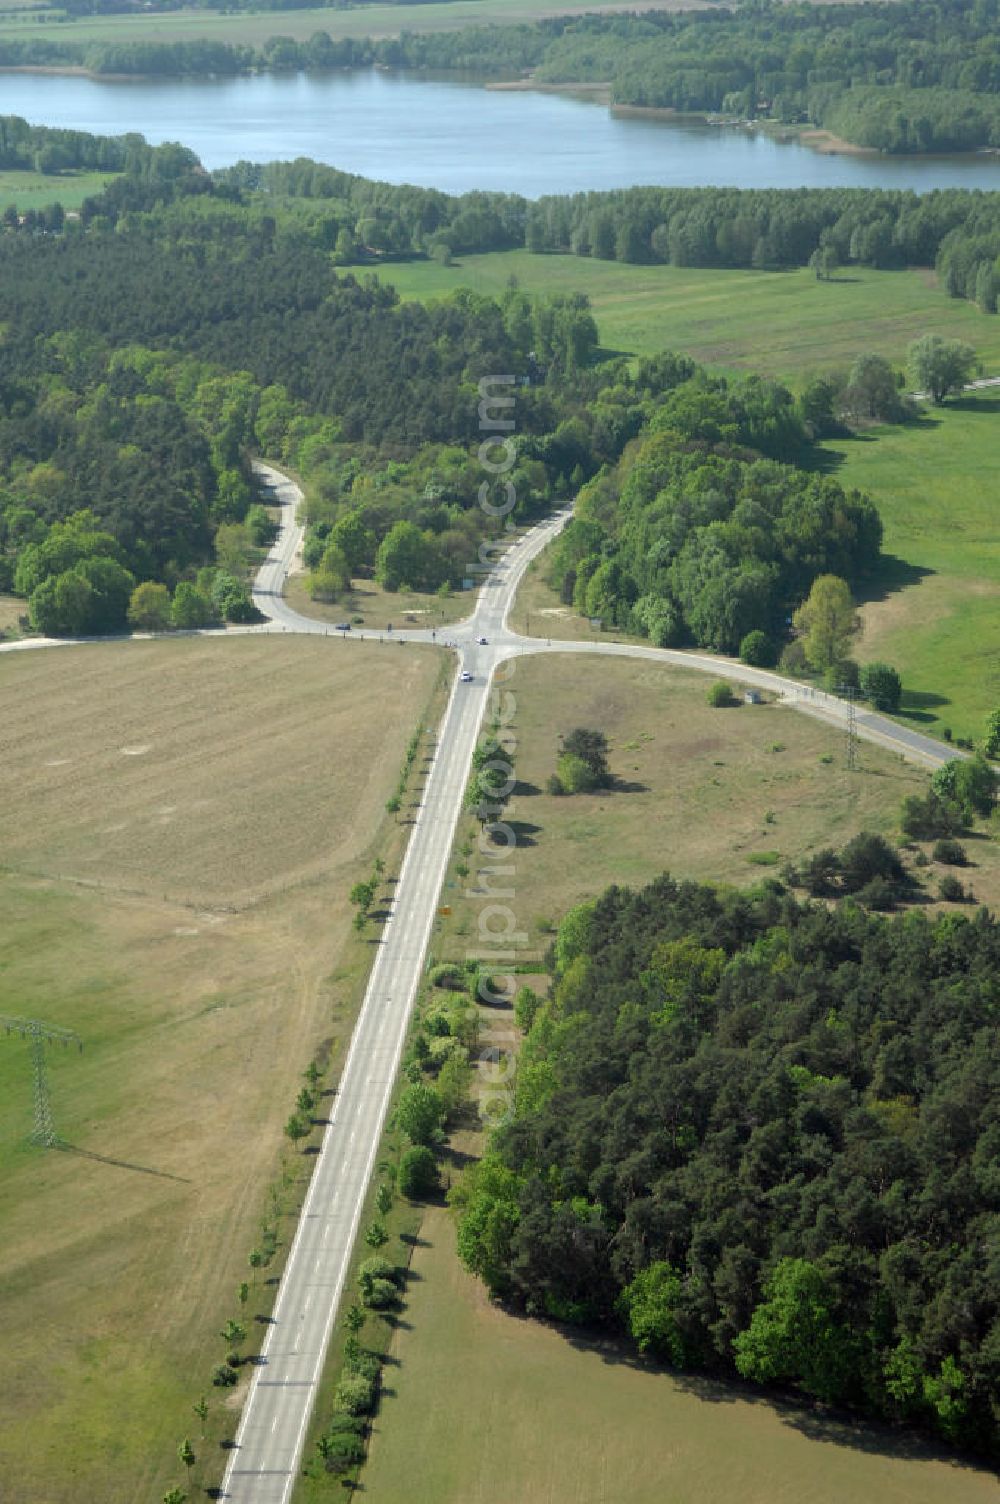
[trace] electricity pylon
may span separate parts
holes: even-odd
[[[856,770],[858,766],[859,741],[857,728],[856,691],[853,686],[848,684],[840,686],[839,691],[842,697],[846,699],[848,708],[845,741],[846,765],[848,770]]]
[[[46,1061],[46,1043],[59,1043],[67,1047],[75,1043],[81,1052],[84,1044],[74,1032],[50,1025],[36,1019],[25,1019],[0,1015],[0,1024],[8,1036],[15,1033],[30,1041],[34,1086],[34,1127],[30,1138],[32,1143],[45,1147],[53,1147],[59,1143],[52,1120]]]

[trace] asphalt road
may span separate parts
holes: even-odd
[[[465,789],[472,752],[485,709],[497,648],[477,641],[499,629],[525,566],[559,529],[561,517],[536,528],[512,546],[499,571],[486,581],[475,615],[453,632],[471,683],[456,678],[440,728],[387,921],[374,951],[372,972],[270,1324],[249,1391],[223,1483],[223,1497],[244,1504],[287,1504],[295,1484],[303,1443],[387,1111]],[[329,627],[292,613],[277,594],[283,573],[295,552],[294,489],[282,481],[278,494],[289,514],[258,580],[255,596],[261,609],[271,613],[277,629],[329,633]],[[430,641],[430,631],[405,636]],[[386,654],[398,650],[386,641]]]

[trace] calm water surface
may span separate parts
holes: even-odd
[[[1000,190],[1000,157],[975,156],[916,160],[828,156],[739,130],[697,124],[614,117],[604,106],[563,96],[493,91],[471,84],[365,70],[348,74],[257,76],[232,80],[102,82],[76,77],[0,74],[0,113],[21,115],[33,123],[66,126],[104,135],[140,131],[152,144],[178,140],[190,146],[209,169],[245,160],[262,161],[308,157],[372,178],[431,186],[455,193],[478,188],[518,192],[526,196],[651,184],[678,186],[715,185],[786,188],[843,186],[929,189],[954,186]]]

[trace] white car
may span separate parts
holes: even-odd
[[[461,682],[473,682],[473,674],[468,671],[462,671],[460,675]]]

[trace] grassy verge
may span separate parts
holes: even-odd
[[[910,341],[929,331],[971,343],[992,375],[1000,372],[1000,320],[983,315],[969,303],[948,298],[929,271],[882,272],[853,267],[831,282],[819,282],[807,268],[784,272],[637,266],[570,256],[540,255],[514,251],[466,256],[450,268],[429,262],[402,263],[382,269],[381,280],[392,283],[404,298],[427,299],[466,285],[483,294],[500,295],[513,275],[528,293],[584,292],[589,296],[605,350],[643,356],[668,348],[682,350],[702,362],[730,371],[751,370],[798,383],[808,373],[846,366],[861,352],[873,351],[900,362]]]
[[[385,631],[391,622],[394,628],[439,628],[464,619],[475,607],[474,593],[465,591],[454,592],[446,596],[403,590],[391,592],[385,590],[373,580],[354,580],[351,591],[332,604],[310,599],[304,575],[292,576],[286,588],[286,596],[290,605],[304,615],[332,623],[350,621],[359,631]]]
[[[338,1073],[370,963],[370,947],[352,934],[347,891],[378,853],[397,871],[407,831],[383,816],[413,725],[425,719],[438,673],[438,655],[417,649],[372,673],[378,649],[357,645],[341,658],[324,640],[261,638],[111,644],[0,658],[0,699],[8,773],[20,796],[0,813],[4,858],[0,882],[0,953],[5,1011],[76,1029],[85,1052],[52,1052],[50,1070],[56,1127],[71,1148],[61,1153],[31,1148],[31,1067],[22,1041],[0,1036],[0,1214],[5,1230],[5,1273],[0,1304],[8,1369],[8,1420],[0,1443],[4,1504],[95,1498],[107,1504],[157,1497],[177,1478],[176,1445],[189,1434],[198,1456],[193,1485],[216,1485],[225,1459],[218,1443],[235,1429],[240,1394],[211,1389],[210,1373],[226,1352],[217,1332],[239,1309],[235,1295],[264,1219],[277,1226],[278,1257],[257,1283],[247,1314],[253,1333],[267,1308],[311,1160],[284,1152],[282,1130],[309,1060],[319,1055]],[[204,1443],[191,1406],[203,1392],[211,1405]],[[395,716],[384,718],[389,673]]]

